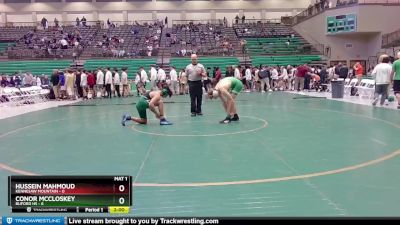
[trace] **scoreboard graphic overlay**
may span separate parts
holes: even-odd
[[[348,14],[346,15],[328,16],[327,19],[327,33],[330,34],[353,32],[357,30],[357,15],[355,14]]]
[[[132,176],[8,176],[8,205],[12,208],[12,212],[19,212],[24,213],[28,212],[37,213],[65,213],[69,212],[74,213],[125,213],[129,212],[129,208],[132,204]]]

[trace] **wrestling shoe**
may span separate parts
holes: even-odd
[[[225,119],[219,122],[219,123],[223,124],[227,124],[231,122],[231,118],[230,117],[226,117]]]
[[[173,123],[168,121],[169,120],[164,119],[162,120],[160,120],[160,125],[173,125]]]
[[[125,112],[122,116],[122,121],[121,122],[122,126],[125,126],[126,125],[126,121],[131,119],[130,115],[126,113]]]
[[[239,118],[237,114],[235,114],[231,120],[232,121],[239,121]]]

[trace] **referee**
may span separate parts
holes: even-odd
[[[202,116],[202,112],[201,108],[203,91],[202,88],[203,86],[202,81],[202,77],[206,77],[206,72],[204,67],[203,65],[198,63],[198,58],[196,54],[191,54],[191,61],[193,62],[186,67],[185,71],[188,77],[189,89],[190,96],[191,102],[191,116],[193,117],[197,115]]]

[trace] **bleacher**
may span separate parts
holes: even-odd
[[[295,66],[305,64],[305,63],[310,64],[321,60],[321,56],[317,55],[296,55],[292,56],[286,55],[288,56],[253,56],[252,59],[252,64],[255,66],[263,65],[274,66],[285,66],[290,65]]]
[[[170,54],[174,56],[182,56],[178,53],[183,49],[185,49],[187,53],[186,55],[190,55],[192,53],[196,53],[200,55],[218,56],[229,55],[228,48],[222,47],[223,42],[224,38],[229,44],[235,40],[230,40],[228,36],[224,33],[224,29],[223,25],[219,24],[191,24],[179,25],[175,25],[170,29],[166,29],[165,36],[168,32],[171,36],[171,38],[167,38],[170,43],[166,45],[170,47]],[[172,36],[176,36],[177,41],[172,43]],[[218,41],[216,40],[215,36],[218,36]]]
[[[15,42],[0,42],[0,56],[4,55],[5,51],[9,48],[7,47],[15,46]]]
[[[303,47],[306,43],[302,40],[296,37],[293,38],[289,37],[270,37],[268,38],[246,38],[248,54],[253,55],[286,55],[301,54],[305,54]]]
[[[128,77],[129,79],[133,79],[135,78],[135,74],[139,69],[142,65],[146,71],[149,71],[151,65],[156,65],[156,59],[154,58],[149,58],[147,59],[142,59],[113,60],[105,59],[103,60],[99,59],[95,59],[87,60],[85,64],[84,63],[84,68],[87,70],[95,70],[99,68],[105,68],[110,67],[110,69],[112,69],[116,68],[120,70],[125,67],[128,68]]]
[[[246,23],[234,24],[233,26],[237,35],[239,38],[266,37],[280,37],[285,36],[285,37],[289,36],[294,33],[293,29],[290,26],[278,23],[270,23],[266,22],[268,23]]]
[[[203,65],[206,69],[209,67],[213,70],[213,67],[220,67],[222,73],[224,74],[226,70],[226,67],[239,64],[239,60],[235,57],[203,57],[199,58],[199,63]],[[171,66],[175,66],[178,72],[181,68],[182,69],[186,68],[187,65],[191,64],[191,59],[187,57],[188,58],[171,58],[170,63]]]
[[[153,48],[151,56],[157,56],[158,50],[161,34],[156,31],[160,29],[158,25],[137,25],[133,26],[129,25],[122,25],[118,27],[113,27],[106,29],[100,29],[91,46],[85,51],[85,56],[90,57],[138,57],[136,56],[144,57],[148,56],[147,53],[147,46],[151,45]],[[120,40],[123,39],[123,43],[117,43],[112,40],[108,46],[104,45],[105,41],[104,37],[111,38],[115,37]],[[154,41],[151,37],[155,37],[153,36],[158,36],[158,40]],[[137,29],[138,33],[134,35],[133,30]],[[104,44],[100,47],[99,43]]]
[[[21,27],[0,27],[0,41],[14,41],[18,40],[23,37],[23,35],[34,29],[34,27],[32,26],[25,26]]]
[[[30,72],[34,75],[40,75],[44,74],[47,75],[51,75],[53,71],[53,69],[64,69],[69,67],[71,62],[70,60],[55,60],[51,61],[6,61],[0,62],[0,73],[8,74],[10,75],[15,73],[16,72]]]
[[[78,55],[80,52],[73,46],[69,45],[67,49],[61,49],[59,45],[59,41],[67,34],[74,34],[76,37],[78,33],[81,38],[79,44],[84,47],[90,44],[94,36],[98,29],[96,26],[86,27],[65,26],[61,31],[54,27],[50,27],[49,29],[45,30],[31,30],[24,34],[23,34],[21,39],[17,43],[15,47],[8,51],[8,57],[12,59],[23,59],[46,58],[72,58],[75,51]],[[25,43],[26,39],[30,39],[32,43],[30,45]],[[50,48],[51,45],[58,46],[54,49]],[[25,35],[29,32],[32,37],[28,38],[29,35]],[[55,41],[53,44],[53,39]]]

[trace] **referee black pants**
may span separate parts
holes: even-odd
[[[189,81],[189,90],[191,102],[191,113],[201,113],[202,111],[201,107],[202,101],[203,90],[202,89],[203,85],[201,80],[199,81]]]

